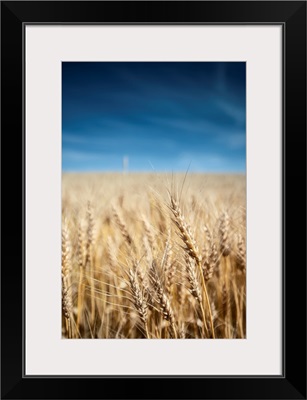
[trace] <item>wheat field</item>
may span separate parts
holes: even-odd
[[[241,339],[246,337],[246,188],[245,175],[229,175],[134,173],[125,174],[117,173],[88,174],[84,173],[63,173],[62,182],[62,338],[173,339],[213,338]]]

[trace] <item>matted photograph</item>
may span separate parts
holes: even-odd
[[[9,166],[2,176],[3,194],[3,232],[21,232],[21,242],[12,235],[2,235],[1,291],[3,300],[1,306],[1,398],[8,399],[129,399],[136,398],[247,399],[306,399],[306,331],[306,268],[306,259],[304,234],[297,234],[297,222],[306,210],[306,164],[306,74],[306,3],[302,1],[282,2],[216,2],[121,2],[121,6],[104,1],[26,2],[5,1],[1,6],[1,99],[2,165]],[[12,148],[21,160],[12,163]]]
[[[245,62],[62,62],[62,338],[73,339],[246,339],[246,66]]]

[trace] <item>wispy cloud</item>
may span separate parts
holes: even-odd
[[[243,109],[242,106],[241,106],[234,104],[229,101],[228,102],[223,99],[219,99],[215,100],[215,102],[218,108],[224,113],[232,119],[237,125],[241,125],[241,126],[245,124],[246,113],[245,112],[245,106]]]
[[[216,137],[217,142],[220,147],[226,148],[230,150],[245,150],[246,146],[246,136],[244,131],[233,131],[235,132],[223,133],[222,133]]]

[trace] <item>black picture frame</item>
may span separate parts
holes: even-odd
[[[1,398],[8,399],[195,399],[306,399],[306,177],[306,1],[167,1],[163,2],[127,1],[1,1],[1,79],[2,89],[1,120],[1,325]],[[26,24],[65,24],[213,24],[280,24],[283,28],[283,95],[284,116],[283,127],[283,194],[283,225],[283,374],[279,376],[237,376],[217,377],[196,376],[186,377],[177,376],[151,377],[138,376],[112,377],[44,377],[24,376],[24,314],[25,228],[24,212],[25,208],[24,107],[24,83],[23,79],[24,51],[23,32]]]

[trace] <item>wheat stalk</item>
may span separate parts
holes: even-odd
[[[201,276],[202,284],[207,306],[207,308],[209,315],[212,333],[213,338],[215,338],[215,334],[214,329],[211,307],[205,282],[202,271],[202,259],[195,241],[190,228],[186,222],[178,204],[172,196],[171,197],[170,208],[174,216],[173,220],[175,224],[179,230],[179,235],[182,240],[184,244],[184,250],[195,260]],[[204,319],[203,323],[206,327],[206,319]]]
[[[202,298],[201,291],[197,277],[194,261],[195,260],[191,261],[191,258],[187,254],[185,258],[186,263],[187,277],[189,284],[190,291],[191,295],[195,298],[199,305],[201,312],[203,320],[203,327],[208,333],[208,328],[207,328],[205,312],[204,311]]]

